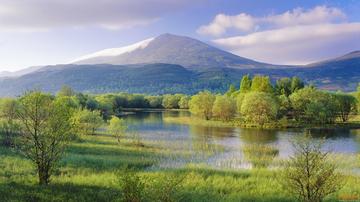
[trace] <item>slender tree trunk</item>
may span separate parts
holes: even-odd
[[[45,185],[49,184],[50,180],[50,176],[49,169],[44,166],[40,165],[38,165],[38,171],[39,185]]]

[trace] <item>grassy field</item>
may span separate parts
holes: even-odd
[[[145,142],[138,144],[131,139],[124,138],[119,145],[115,138],[105,135],[84,137],[72,143],[67,150],[55,173],[49,186],[37,186],[37,177],[34,167],[31,162],[12,149],[0,147],[0,201],[120,201],[124,195],[121,178],[126,172],[125,167],[131,168],[137,174],[132,174],[140,180],[143,189],[141,201],[294,201],[294,197],[286,193],[281,185],[281,175],[279,171],[264,169],[240,170],[216,170],[200,165],[193,164],[177,169],[158,169],[154,168],[160,158],[168,156],[166,149]],[[346,184],[339,192],[330,196],[326,201],[336,201],[340,198],[347,198],[360,195],[360,176],[346,176]],[[275,152],[269,149],[270,154]]]

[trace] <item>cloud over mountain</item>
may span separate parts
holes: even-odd
[[[311,9],[296,8],[280,14],[273,14],[266,16],[257,17],[244,13],[238,15],[230,16],[223,14],[219,14],[207,25],[202,26],[196,31],[200,34],[205,34],[215,36],[213,42],[219,46],[236,54],[262,61],[280,64],[306,64],[320,59],[324,59],[350,51],[360,49],[360,23],[346,21],[347,17],[345,13],[337,7],[317,6]],[[237,30],[238,34],[234,36],[225,36],[229,30]]]

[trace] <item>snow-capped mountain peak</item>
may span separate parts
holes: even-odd
[[[148,45],[154,38],[150,38],[145,40],[126,46],[117,48],[112,48],[106,49],[90,54],[83,56],[72,61],[69,63],[74,63],[85,60],[100,57],[107,57],[118,56],[125,53],[129,53],[135,50],[139,49],[143,49],[147,47]]]

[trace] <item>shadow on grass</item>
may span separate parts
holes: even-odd
[[[70,202],[93,201],[101,202],[116,201],[120,196],[120,191],[116,189],[112,189],[108,188],[93,186],[83,186],[71,184],[51,184],[47,186],[31,185],[26,185],[15,183],[10,183],[8,184],[0,184],[0,195],[1,201],[11,201],[18,202],[16,201],[39,202],[45,201],[48,202],[61,202],[65,201]]]

